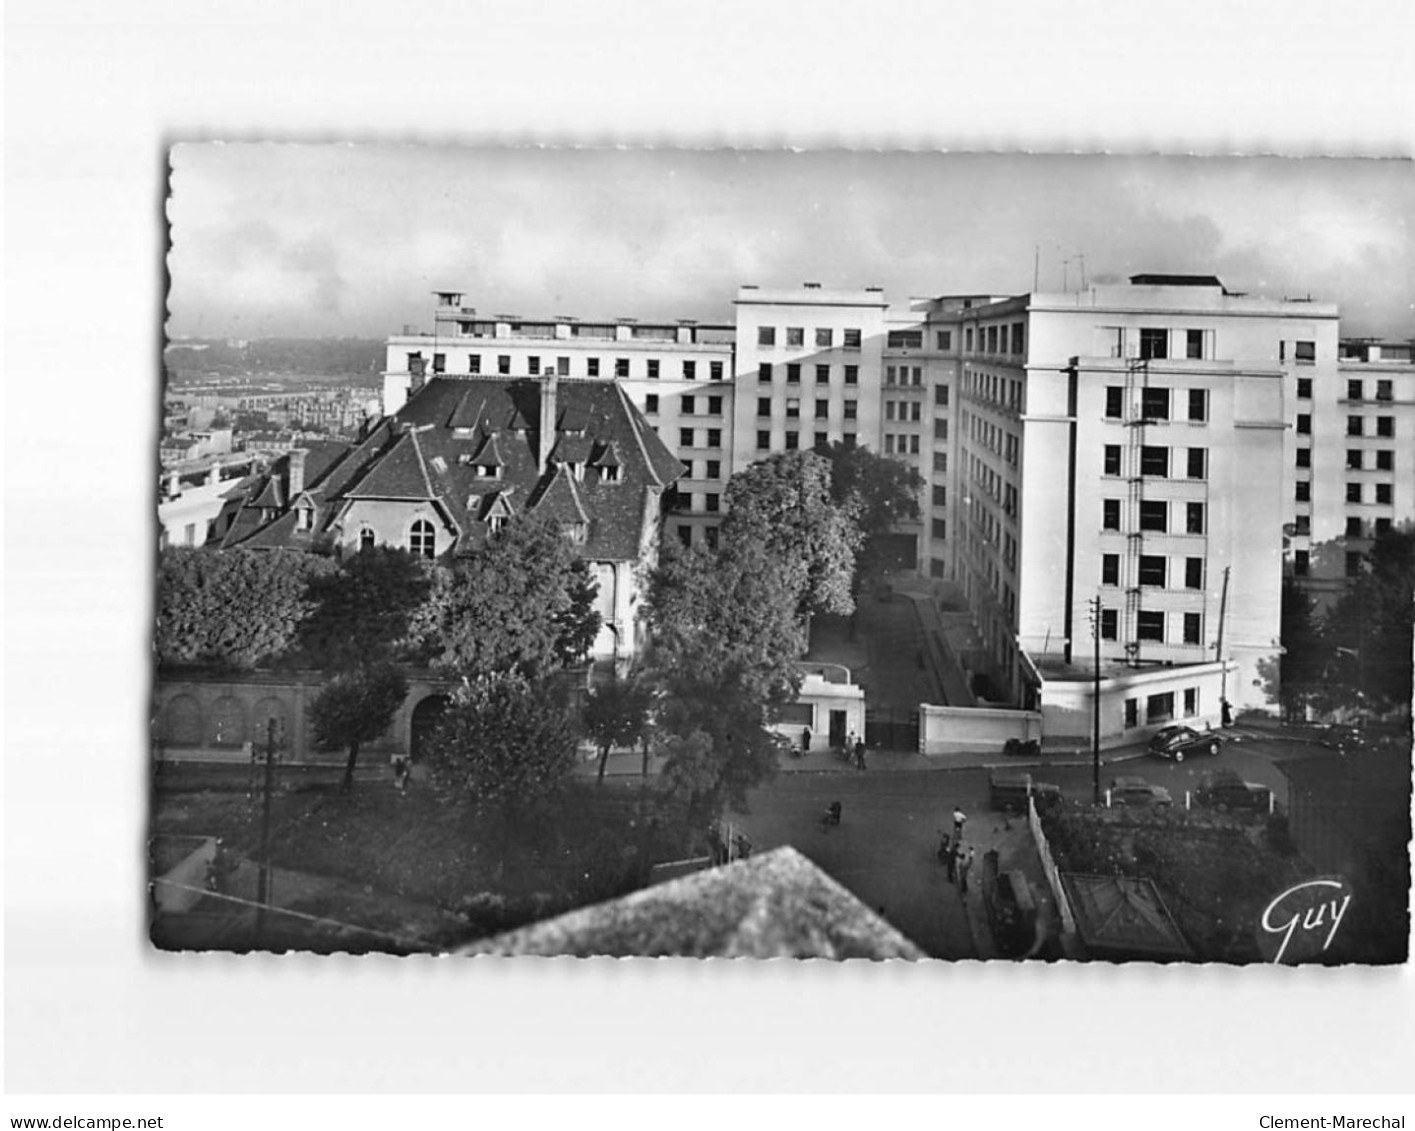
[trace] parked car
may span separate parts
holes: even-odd
[[[1170,725],[1161,729],[1149,741],[1148,748],[1151,754],[1182,762],[1188,753],[1205,753],[1214,757],[1219,753],[1222,743],[1221,737],[1211,732],[1199,731],[1185,725]]]
[[[1194,793],[1194,799],[1197,804],[1214,808],[1221,812],[1232,810],[1250,810],[1266,814],[1271,805],[1272,792],[1267,786],[1246,781],[1234,771],[1226,770],[1201,777]]]
[[[1038,807],[1042,808],[1056,803],[1062,799],[1061,787],[1050,783],[1035,781],[1029,773],[1014,771],[993,771],[989,777],[989,794],[991,807],[998,810],[1022,812],[1026,810],[1028,796],[1034,798]]]
[[[1171,793],[1164,787],[1152,784],[1142,778],[1133,776],[1121,776],[1112,780],[1110,791],[1111,805],[1167,807],[1173,804]]]
[[[1040,741],[1035,739],[1025,740],[1013,737],[1006,740],[1003,750],[1004,755],[1017,756],[1036,757],[1040,755],[1041,746]]]

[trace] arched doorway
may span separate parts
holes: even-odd
[[[451,701],[449,696],[435,693],[425,697],[417,704],[412,713],[409,751],[412,762],[419,762],[423,760],[426,744],[437,727]]]
[[[185,747],[194,747],[202,745],[202,713],[198,701],[192,695],[180,694],[168,701],[165,708],[159,733],[161,741],[168,746]]]
[[[238,747],[248,740],[246,711],[240,702],[232,696],[227,695],[220,698],[213,704],[211,715],[211,739],[213,746]]]

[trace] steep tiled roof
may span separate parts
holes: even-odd
[[[430,481],[428,469],[415,431],[410,430],[399,437],[390,450],[374,461],[366,474],[343,493],[349,498],[372,498],[394,500],[428,500],[434,498],[436,494]]]
[[[555,471],[548,481],[544,482],[537,495],[532,498],[529,504],[532,513],[562,523],[589,523],[590,519],[585,510],[574,478],[562,464]]]

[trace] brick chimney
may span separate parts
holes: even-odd
[[[291,449],[288,455],[288,478],[289,498],[292,502],[304,490],[305,480],[305,463],[307,455],[307,451],[303,449]]]
[[[541,393],[538,462],[539,469],[543,471],[547,469],[549,456],[556,439],[558,376],[553,370],[541,379]]]

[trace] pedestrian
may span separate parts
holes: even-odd
[[[961,809],[961,807],[956,807],[953,813],[953,817],[954,837],[956,841],[961,843],[964,825],[967,819],[966,815]]]
[[[808,726],[803,729],[802,740],[802,756],[809,754],[811,746],[812,732]]]
[[[1232,726],[1232,714],[1231,705],[1224,697],[1221,701],[1221,725],[1225,728]]]
[[[409,759],[404,755],[395,755],[393,759],[393,773],[395,786],[401,794],[406,792],[410,773]]]
[[[955,882],[957,877],[957,872],[959,860],[962,850],[961,843],[955,843],[955,848],[947,854],[947,864],[948,878],[949,882]]]
[[[940,842],[937,851],[938,861],[946,865],[949,858],[952,852],[952,843],[950,835],[946,832],[942,832]]]
[[[960,895],[966,897],[968,886],[968,877],[974,862],[975,854],[975,848],[969,847],[966,857],[961,859],[958,866],[959,876]]]
[[[856,740],[854,747],[854,752],[856,764],[860,770],[865,770],[865,742],[862,736]]]

